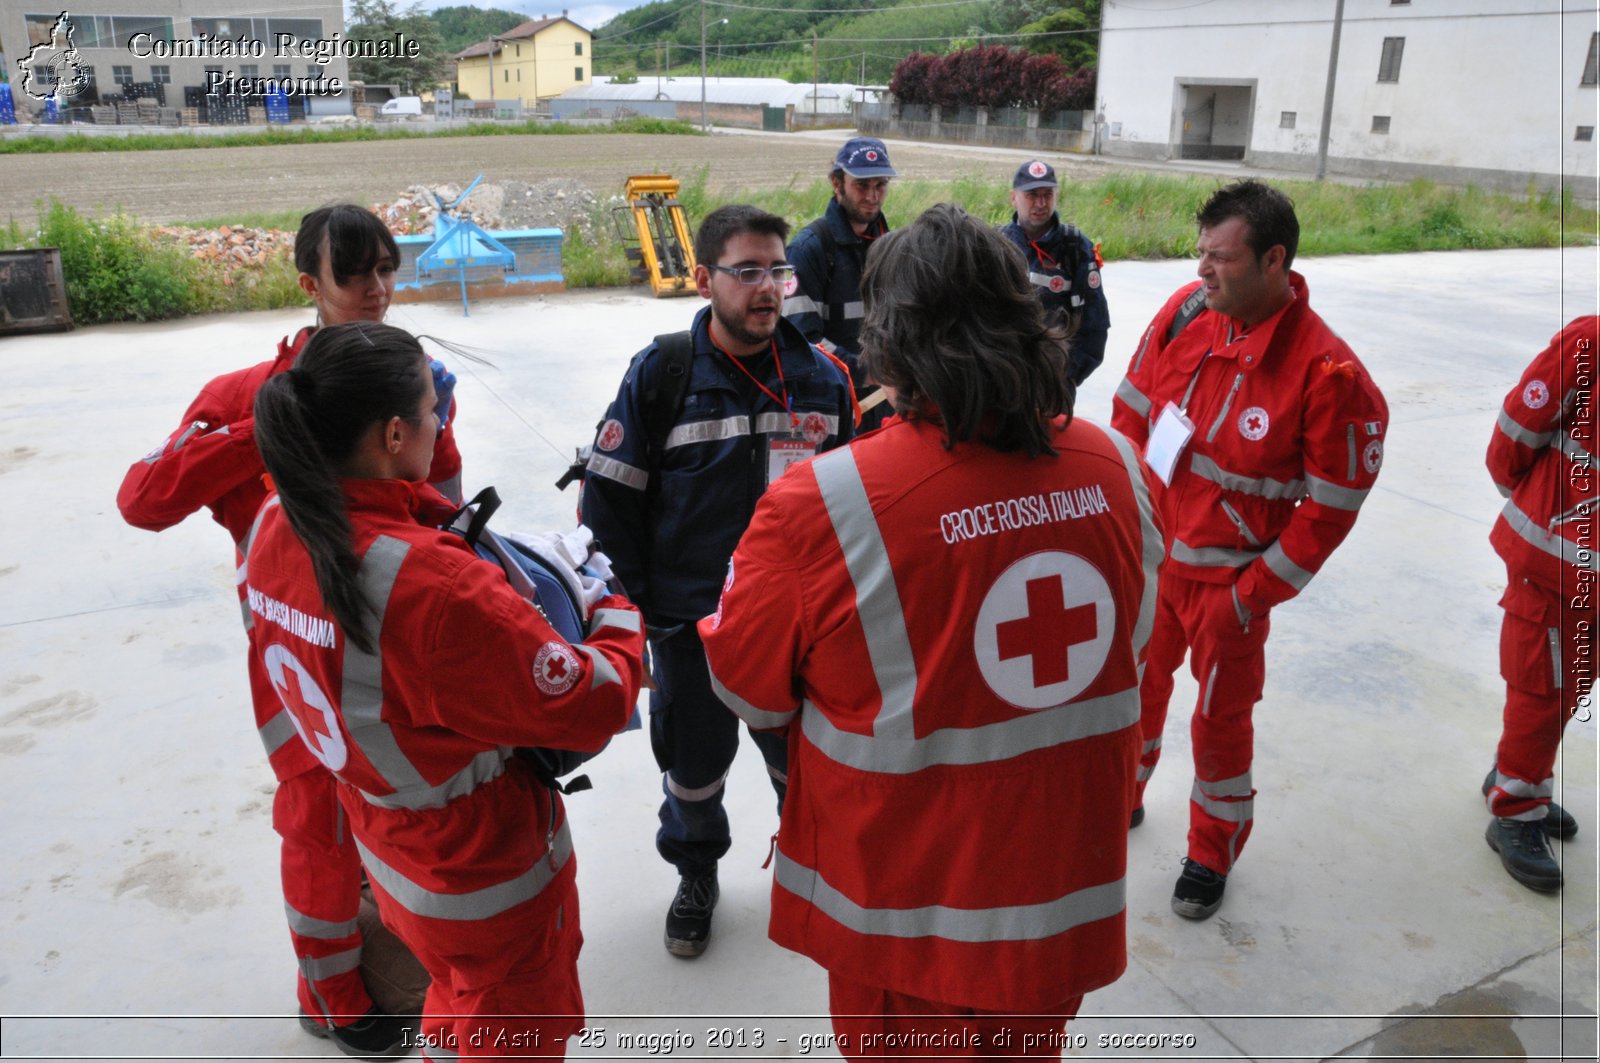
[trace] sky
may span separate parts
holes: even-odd
[[[599,3],[576,3],[571,0],[471,0],[419,0],[425,11],[447,6],[476,6],[482,8],[495,8],[523,13],[530,18],[560,14],[564,5],[570,19],[587,29],[594,30],[621,12],[641,6],[653,0],[609,0]],[[410,6],[402,0],[400,7]]]

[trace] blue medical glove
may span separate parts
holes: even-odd
[[[439,431],[443,432],[448,424],[453,395],[453,389],[456,383],[456,376],[446,368],[442,362],[429,358],[436,398],[436,412],[439,422]]]

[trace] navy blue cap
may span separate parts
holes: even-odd
[[[865,137],[857,137],[847,141],[837,154],[834,163],[834,170],[842,170],[851,177],[862,179],[896,177],[897,173],[891,165],[886,147],[881,140]]]
[[[1058,182],[1053,168],[1041,160],[1034,159],[1025,163],[1016,171],[1012,186],[1013,191],[1024,191],[1047,187],[1058,187]]]

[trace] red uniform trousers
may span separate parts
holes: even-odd
[[[1191,672],[1199,684],[1199,698],[1190,724],[1195,763],[1195,783],[1191,793],[1188,857],[1219,873],[1227,875],[1241,852],[1253,826],[1253,789],[1251,775],[1253,744],[1252,709],[1262,694],[1264,682],[1264,647],[1270,627],[1268,615],[1250,619],[1247,631],[1237,622],[1231,585],[1199,582],[1163,573],[1141,689],[1141,728],[1144,742],[1138,775],[1137,803],[1142,805],[1145,786],[1160,756],[1161,740],[1176,672],[1188,652]]]
[[[829,971],[829,1005],[841,1055],[851,1062],[900,1056],[927,1059],[1059,1059],[1064,1042],[1063,1035],[1067,1022],[1077,1015],[1083,996],[1075,996],[1050,1009],[1051,1014],[1018,1016],[935,1002],[858,982]]]
[[[1553,771],[1566,721],[1579,711],[1579,702],[1592,686],[1595,668],[1595,616],[1593,610],[1571,608],[1575,588],[1566,588],[1564,593],[1532,581],[1508,566],[1508,587],[1500,602],[1504,610],[1500,642],[1500,669],[1507,686],[1503,729],[1497,752],[1495,782],[1486,799],[1490,814],[1503,818],[1543,819],[1554,792]]]
[[[586,1022],[577,966],[582,942],[575,877],[576,858],[571,858],[547,889],[564,896],[554,914],[540,897],[483,920],[448,920],[420,916],[403,908],[373,880],[372,888],[385,924],[411,948],[432,979],[425,998],[420,1040],[424,1059],[439,1063],[482,1058],[519,1058],[564,1059],[569,1041]]]
[[[361,895],[361,866],[331,773],[307,755],[298,759],[311,766],[279,780],[273,803],[273,827],[280,837],[280,874],[291,941],[297,960],[297,995],[299,1007],[313,1017],[332,1018],[333,1025],[347,1025],[365,1015],[374,1006],[360,975],[362,938],[356,923]],[[258,699],[257,719],[270,718],[281,707],[269,680],[250,667],[252,697]],[[271,708],[264,718],[258,707],[262,704]],[[288,740],[299,744],[297,735]]]

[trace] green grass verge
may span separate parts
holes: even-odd
[[[654,118],[638,117],[619,120],[609,125],[583,126],[559,122],[475,122],[466,126],[432,130],[411,127],[377,128],[372,126],[271,128],[220,134],[176,133],[152,133],[124,136],[71,133],[62,135],[11,135],[0,138],[0,155],[15,154],[167,150],[338,143],[409,139],[523,135],[574,135],[601,134],[704,135],[689,122]]]
[[[55,202],[40,207],[38,229],[26,230],[14,218],[0,228],[5,246],[60,246],[72,314],[79,324],[163,318],[197,313],[306,306],[287,253],[262,268],[232,272],[192,259],[179,247],[152,239],[142,224],[123,215],[93,219]],[[1517,196],[1417,182],[1399,186],[1367,187],[1288,180],[1277,184],[1294,199],[1301,226],[1300,253],[1305,256],[1589,245],[1600,228],[1600,213],[1560,198],[1530,192]],[[1060,213],[1100,244],[1106,260],[1192,257],[1195,245],[1194,209],[1221,183],[1215,178],[1129,173],[1063,186]],[[1006,183],[970,175],[942,181],[895,181],[886,206],[892,222],[905,225],[933,203],[954,201],[991,224],[1010,220],[1009,191]],[[818,179],[754,193],[710,193],[707,169],[684,178],[679,197],[693,226],[711,210],[730,202],[749,202],[787,218],[796,229],[824,211],[831,192],[827,181]],[[564,278],[570,288],[624,286],[630,282],[625,247],[608,207],[596,207],[590,237],[569,231],[563,251]],[[244,214],[192,223],[194,228],[243,223],[258,228],[294,229],[301,211]]]

